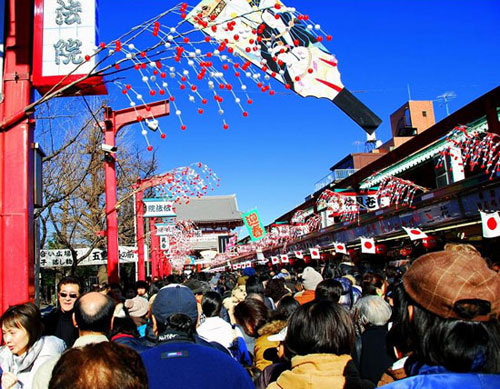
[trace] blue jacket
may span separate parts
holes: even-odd
[[[500,388],[500,374],[464,373],[451,372],[440,366],[430,366],[424,365],[419,369],[418,374],[392,383],[384,386],[382,388],[393,389],[419,389],[423,388],[438,389],[452,388],[475,389],[496,389]]]
[[[163,388],[189,389],[196,388],[218,389],[222,388],[253,389],[254,385],[248,373],[231,357],[215,349],[190,342],[175,341],[163,343],[141,353],[141,356],[147,371],[150,389]]]

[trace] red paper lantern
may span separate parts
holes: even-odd
[[[387,252],[387,246],[383,244],[377,244],[375,248],[376,254],[381,255],[385,255]]]
[[[311,259],[312,260],[310,255],[305,255],[303,259],[305,263],[306,264],[307,264],[311,263]]]
[[[424,247],[425,248],[429,250],[435,248],[437,244],[437,240],[436,238],[432,236],[425,237],[427,238],[422,239],[422,243]]]
[[[400,249],[400,255],[404,257],[411,255],[412,251],[412,247],[404,247]]]

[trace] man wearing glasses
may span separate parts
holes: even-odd
[[[68,348],[72,346],[74,342],[78,337],[78,329],[74,327],[72,318],[74,305],[77,299],[80,295],[81,289],[79,280],[74,277],[69,276],[62,278],[58,285],[58,307],[43,317],[44,331],[44,335],[54,335],[65,341]]]

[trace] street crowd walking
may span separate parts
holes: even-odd
[[[323,388],[369,389],[379,386],[390,388],[500,388],[500,276],[494,263],[480,254],[473,246],[465,244],[445,244],[440,251],[428,252],[402,266],[374,266],[368,263],[353,263],[346,257],[324,263],[297,261],[292,265],[248,267],[237,272],[180,274],[136,283],[134,294],[123,297],[121,285],[100,285],[91,291],[84,291],[79,280],[72,277],[63,278],[58,285],[58,306],[42,318],[39,308],[29,302],[10,307],[0,318],[4,345],[0,349],[1,389],[21,388],[26,389],[112,388],[121,389],[166,388],[266,388],[278,389]]]

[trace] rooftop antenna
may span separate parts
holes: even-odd
[[[408,96],[408,101],[411,101],[411,95],[410,86],[411,85],[407,84]]]
[[[446,111],[448,117],[449,115],[449,104],[448,104],[450,100],[456,98],[456,95],[454,91],[448,91],[437,97],[435,101],[439,101],[440,102],[440,106],[444,105],[446,107]]]

